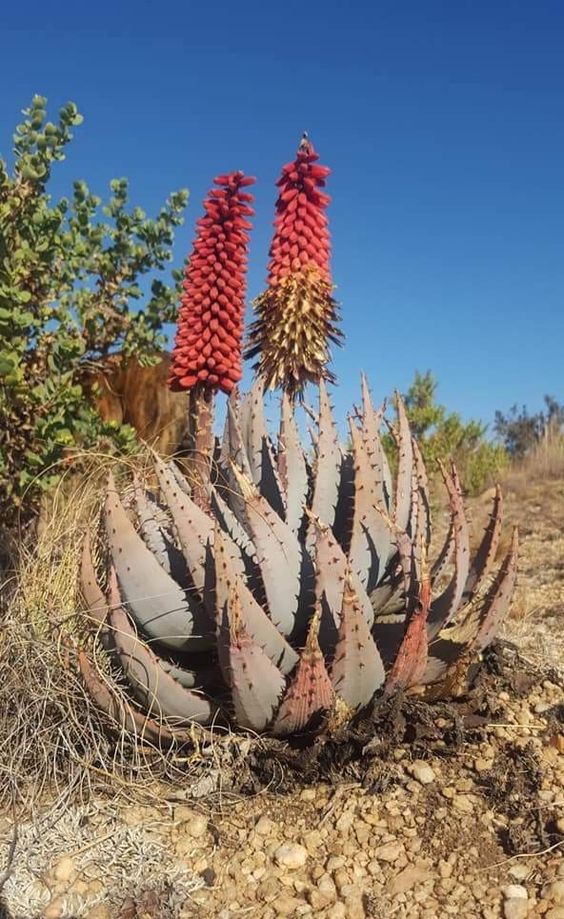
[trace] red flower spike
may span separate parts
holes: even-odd
[[[245,303],[248,231],[252,226],[247,218],[255,214],[250,205],[254,196],[241,190],[256,182],[239,171],[215,177],[214,183],[219,187],[211,189],[204,203],[205,216],[199,219],[193,250],[186,269],[176,335],[172,356],[169,387],[176,391],[203,385],[229,394],[241,376],[241,357],[242,331]]]
[[[338,309],[333,297],[330,264],[330,240],[327,217],[324,212],[330,201],[330,197],[321,191],[331,170],[317,163],[318,155],[305,134],[294,161],[285,165],[276,184],[279,190],[274,224],[275,230],[270,250],[267,290],[256,299],[254,306],[257,316],[251,327],[245,358],[258,358],[253,367],[269,388],[281,387],[293,398],[301,394],[307,382],[319,383],[321,379],[333,381],[334,377],[327,368],[330,359],[329,342],[339,344],[342,336],[337,327]]]

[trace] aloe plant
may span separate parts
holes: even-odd
[[[468,667],[492,640],[508,608],[516,577],[517,534],[495,574],[492,570],[500,538],[502,499],[497,489],[490,520],[474,558],[470,559],[469,531],[456,470],[442,469],[450,508],[450,528],[434,562],[430,561],[431,523],[426,471],[401,401],[397,397],[397,424],[392,426],[398,449],[397,474],[393,479],[379,438],[384,409],[374,409],[366,380],[362,383],[362,408],[349,418],[350,448],[341,447],[325,386],[321,382],[311,452],[303,447],[296,413],[288,395],[283,396],[279,431],[275,444],[266,429],[261,381],[239,401],[235,393],[230,397],[222,442],[216,445],[217,478],[209,487],[206,508],[194,501],[188,483],[173,464],[154,457],[158,489],[149,492],[137,480],[121,496],[111,478],[103,513],[102,572],[95,571],[89,538],[83,549],[82,589],[90,620],[129,687],[131,701],[117,705],[84,651],[79,659],[87,687],[112,718],[163,742],[185,734],[192,724],[221,723],[280,736],[312,730],[353,715],[378,699],[399,691],[458,692],[466,683]]]

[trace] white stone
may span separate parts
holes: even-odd
[[[420,760],[415,760],[408,769],[409,772],[420,784],[425,785],[430,784],[435,781],[436,777],[434,772],[430,765],[424,761]]]
[[[502,888],[502,892],[505,899],[528,899],[528,893],[526,888],[522,885],[511,884]]]
[[[503,905],[503,913],[504,919],[526,919],[529,914],[529,905],[527,901],[521,898],[506,899]]]
[[[292,869],[296,869],[304,866],[307,860],[308,853],[304,846],[297,843],[286,843],[278,847],[274,854],[275,861],[281,866]]]

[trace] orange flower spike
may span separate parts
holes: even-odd
[[[326,210],[331,198],[322,191],[330,169],[317,163],[318,156],[308,138],[304,135],[294,161],[284,166],[277,184],[279,192],[276,204],[275,231],[271,246],[267,289],[254,302],[256,317],[251,327],[245,358],[257,358],[253,368],[264,380],[268,388],[280,387],[293,399],[301,395],[306,382],[318,383],[322,379],[333,382],[334,378],[327,366],[330,360],[329,343],[339,344],[342,336],[336,325],[339,318],[337,304],[333,298],[330,262],[330,240]]]
[[[248,218],[255,213],[250,206],[254,197],[242,189],[255,183],[255,179],[238,172],[217,176],[204,204],[205,215],[197,221],[197,231],[192,253],[186,269],[171,366],[170,387],[174,390],[190,389],[201,384],[213,391],[219,389],[228,394],[241,378],[241,354],[246,285],[247,250],[251,225]]]

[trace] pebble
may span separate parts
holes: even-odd
[[[112,919],[109,909],[105,904],[99,904],[88,911],[86,915],[86,919]]]
[[[503,913],[504,919],[527,919],[529,912],[529,905],[527,901],[520,898],[512,898],[505,901],[503,907]]]
[[[276,914],[282,916],[294,916],[298,908],[304,904],[304,901],[293,896],[282,894],[277,897],[273,902],[272,906]]]
[[[420,784],[425,785],[433,783],[436,778],[434,771],[427,762],[419,760],[415,760],[408,769],[408,771]]]
[[[198,814],[194,814],[191,819],[185,822],[181,826],[181,830],[190,836],[195,839],[200,839],[207,833],[208,825],[208,820],[204,815]]]
[[[559,879],[545,886],[542,892],[543,898],[559,906],[564,906],[564,879]]]
[[[281,866],[292,869],[296,869],[304,866],[307,860],[308,854],[304,846],[296,843],[286,843],[278,847],[274,854],[275,861]]]
[[[387,862],[393,863],[398,859],[402,851],[402,846],[396,843],[390,843],[377,847],[374,851],[374,855],[376,859]]]
[[[431,877],[430,872],[426,868],[414,866],[408,866],[401,871],[392,881],[389,888],[391,894],[396,895],[404,892],[427,880]]]
[[[75,872],[75,860],[69,856],[64,856],[56,865],[53,872],[53,875],[56,880],[63,883],[68,883]]]
[[[265,816],[261,816],[255,825],[255,832],[262,836],[267,836],[272,835],[275,830],[275,825],[273,821],[269,818]]]
[[[511,884],[502,888],[503,895],[506,900],[513,899],[521,899],[525,900],[528,899],[528,893],[526,888],[521,885],[517,885]]]

